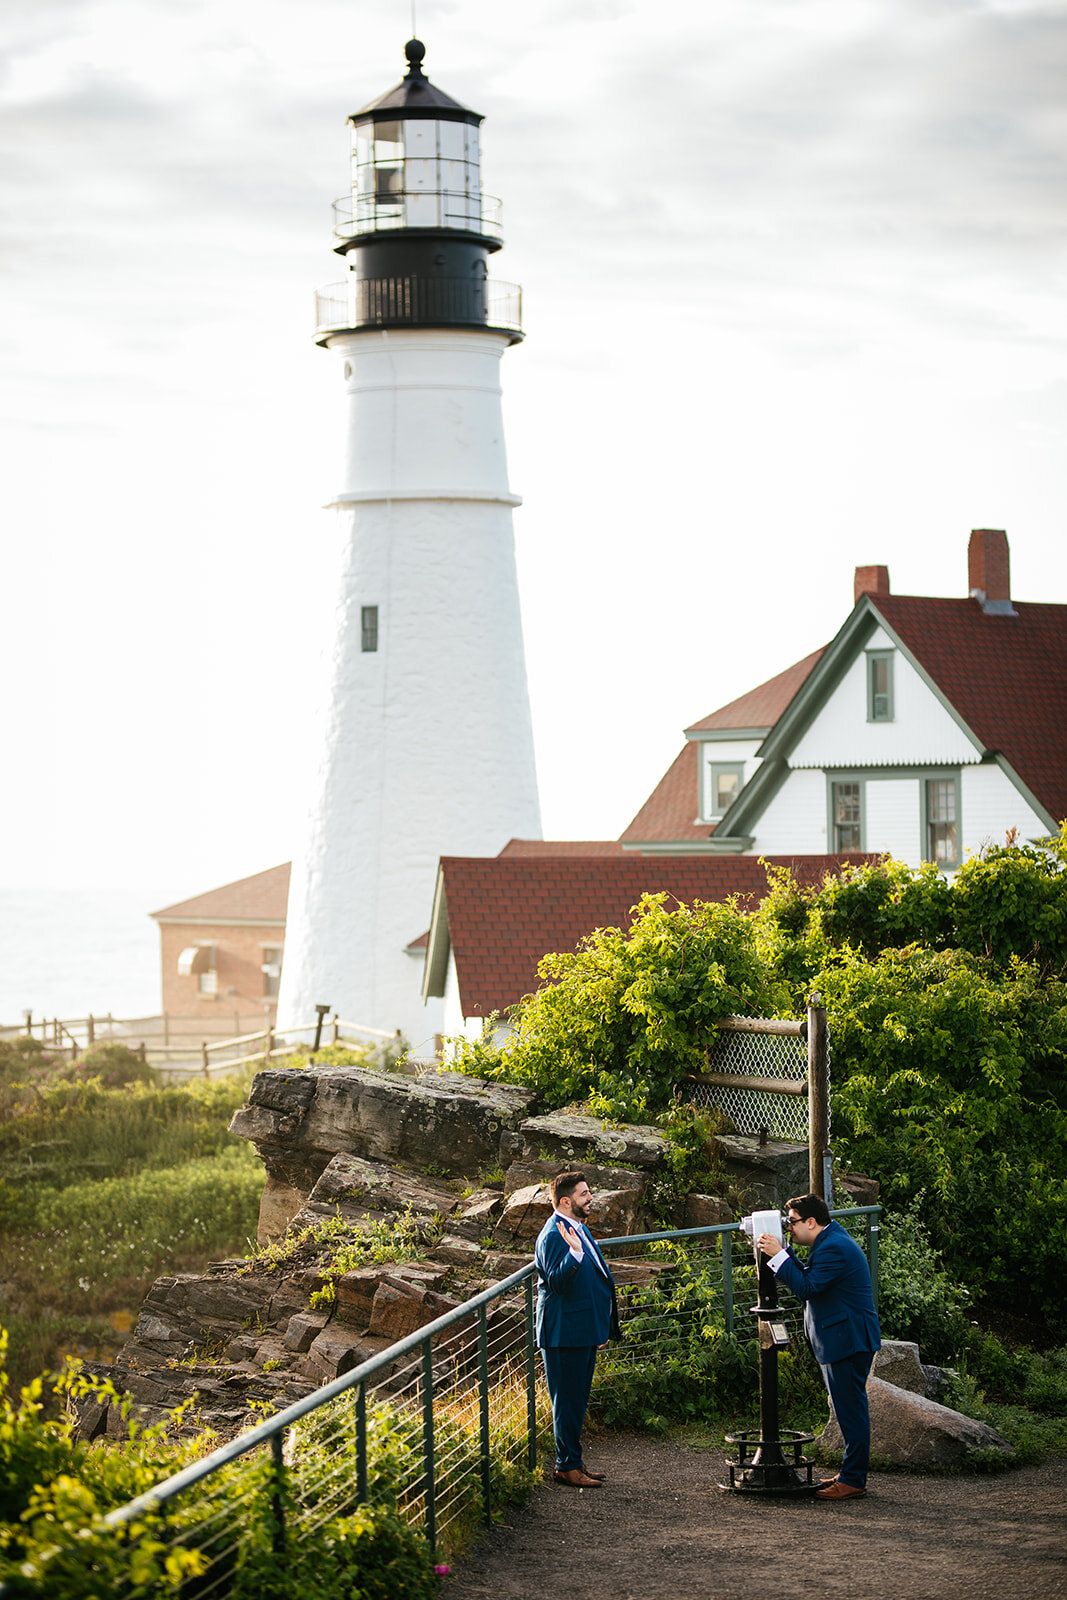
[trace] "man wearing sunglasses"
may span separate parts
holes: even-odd
[[[863,1250],[839,1224],[832,1220],[825,1201],[812,1193],[787,1201],[786,1216],[792,1243],[784,1250],[776,1236],[762,1233],[756,1242],[776,1274],[804,1305],[804,1327],[822,1372],[845,1445],[841,1472],[817,1490],[817,1499],[842,1500],[865,1496],[870,1452],[870,1426],[866,1384],[873,1358],[881,1343],[868,1263]],[[806,1265],[795,1256],[792,1244],[809,1248]]]

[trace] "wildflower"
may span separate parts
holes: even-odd
[[[437,1564],[434,1568],[435,1576],[442,1577],[450,1575],[451,1568],[447,1565],[441,1564]]]

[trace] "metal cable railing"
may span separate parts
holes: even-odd
[[[541,1438],[550,1438],[550,1412],[534,1338],[535,1267],[532,1261],[525,1266],[107,1515],[94,1537],[109,1539],[130,1555],[123,1598],[156,1594],[155,1581],[136,1580],[138,1549],[148,1540],[159,1553],[196,1552],[195,1595],[227,1595],[256,1540],[277,1555],[314,1542],[362,1506],[385,1507],[422,1530],[432,1550],[458,1548],[498,1507],[532,1483]],[[747,1314],[757,1283],[750,1247],[734,1249],[740,1223],[602,1239],[617,1281],[624,1338],[598,1361],[594,1407],[642,1372],[652,1378],[683,1367],[713,1327],[728,1335],[753,1332]],[[843,1224],[862,1227],[877,1300],[879,1206],[832,1212]]]

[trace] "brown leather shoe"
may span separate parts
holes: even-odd
[[[555,1482],[568,1486],[578,1488],[598,1488],[602,1486],[600,1479],[590,1475],[581,1469],[570,1469],[565,1471],[555,1470],[553,1474]]]
[[[866,1489],[836,1480],[830,1483],[816,1491],[815,1497],[824,1500],[842,1500],[866,1496]]]
[[[602,1482],[606,1480],[606,1474],[588,1468],[583,1464],[580,1470],[587,1476]]]

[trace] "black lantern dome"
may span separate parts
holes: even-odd
[[[424,44],[413,38],[404,46],[409,69],[400,83],[348,118],[352,131],[352,192],[334,203],[336,251],[347,258],[355,283],[344,285],[353,313],[347,326],[494,326],[519,339],[518,289],[488,282],[488,256],[502,247],[499,202],[481,193],[480,128],[483,117],[438,89],[423,73]]]

